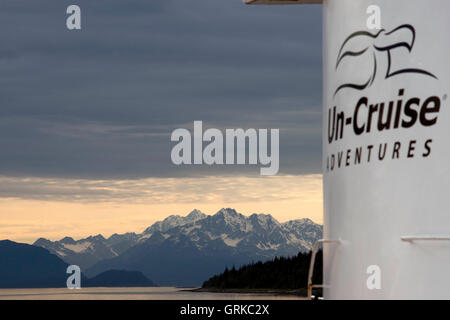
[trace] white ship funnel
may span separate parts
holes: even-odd
[[[430,299],[450,299],[450,160],[450,42],[447,37],[450,26],[450,0],[377,0],[376,4],[380,10],[381,26],[375,30],[369,21],[373,0],[323,0],[324,58],[323,121],[324,237],[328,239],[340,239],[339,243],[324,244],[324,269],[325,299]],[[318,3],[322,1],[248,1],[249,4]]]

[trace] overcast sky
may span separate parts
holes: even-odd
[[[82,9],[82,31],[68,31],[65,26],[65,8],[74,1],[39,1],[5,0],[0,3],[0,36],[3,41],[0,50],[0,149],[0,174],[6,176],[97,178],[131,178],[229,174],[236,173],[260,174],[258,167],[175,167],[170,160],[171,143],[169,134],[178,127],[191,128],[194,120],[202,120],[205,127],[230,128],[280,128],[280,174],[321,173],[321,6],[244,6],[240,0],[117,0],[75,1]]]
[[[0,5],[0,178],[0,237],[31,243],[39,237],[58,239],[68,235],[77,238],[100,233],[106,236],[115,232],[141,231],[156,221],[174,213],[184,215],[197,208],[212,215],[222,207],[233,207],[245,214],[268,212],[281,221],[307,217],[318,222],[322,221],[321,168],[321,6],[246,6],[239,0],[38,0],[1,0]],[[280,128],[280,171],[277,177],[260,177],[260,166],[174,166],[169,158],[174,143],[170,141],[171,132],[178,128],[192,129],[194,120],[202,120],[204,128]],[[82,31],[69,31],[66,27],[66,7],[75,3],[82,9]]]

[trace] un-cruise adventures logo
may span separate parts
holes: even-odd
[[[337,51],[337,57],[334,67],[337,77],[336,85],[331,93],[333,105],[328,108],[327,140],[328,144],[325,168],[327,172],[349,167],[402,159],[429,158],[432,154],[433,137],[431,128],[437,124],[442,102],[447,99],[447,94],[439,93],[436,85],[424,85],[426,80],[439,84],[438,76],[430,70],[415,65],[418,60],[414,53],[416,42],[416,28],[410,24],[403,24],[388,30],[382,29],[374,33],[366,31],[355,31],[345,38]],[[419,126],[428,130],[424,131],[413,130]],[[429,88],[430,92],[423,96],[424,88]],[[425,137],[423,132],[429,132],[429,136]],[[384,81],[389,81],[387,87]]]
[[[392,52],[401,48],[405,48],[410,54],[413,50],[416,38],[416,32],[414,27],[409,24],[403,24],[387,32],[384,28],[373,34],[366,31],[358,31],[353,33],[345,39],[339,51],[336,63],[335,70],[338,71],[339,67],[345,59],[349,59],[366,55],[365,59],[371,60],[370,64],[372,64],[371,73],[363,83],[354,83],[350,82],[339,85],[334,94],[335,95],[340,91],[344,89],[350,89],[363,90],[372,85],[377,75],[381,74],[386,79],[402,74],[410,73],[422,74],[437,79],[435,75],[428,71],[418,68],[394,68],[392,58]],[[378,70],[377,55],[384,56],[387,60],[387,66],[386,70],[383,74]]]

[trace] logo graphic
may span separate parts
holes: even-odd
[[[350,35],[343,43],[339,51],[335,68],[336,71],[343,61],[352,58],[363,56],[372,62],[371,72],[367,79],[362,83],[348,82],[341,85],[335,90],[334,97],[340,90],[347,89],[363,90],[372,85],[378,73],[377,53],[385,53],[387,57],[387,69],[384,76],[384,80],[401,74],[410,73],[420,74],[437,79],[437,77],[430,72],[422,69],[410,68],[393,68],[392,51],[399,48],[406,48],[410,54],[415,44],[416,34],[415,28],[411,25],[405,24],[387,32],[384,28],[373,34],[367,31],[357,31]],[[360,72],[355,65],[354,67],[356,72]]]

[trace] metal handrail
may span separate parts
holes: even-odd
[[[312,282],[315,260],[318,248],[319,248],[320,244],[332,243],[336,243],[339,244],[342,242],[340,239],[336,240],[330,239],[319,239],[314,245],[311,252],[311,257],[309,271],[308,275],[307,294],[308,299],[311,299],[312,295],[312,289],[315,288],[322,288],[326,287],[325,285],[321,284],[314,285]]]
[[[312,252],[308,276],[307,295],[308,299],[311,299],[312,295],[312,288],[325,288],[328,286],[321,284],[313,284],[312,281],[314,269],[315,260],[318,249],[320,244],[333,243],[341,244],[343,240],[337,239],[339,240],[327,239],[319,239],[314,245],[311,252]],[[435,235],[431,236],[427,235],[420,235],[416,236],[400,236],[401,241],[407,242],[411,243],[415,241],[450,241],[450,235],[435,236]]]
[[[400,237],[401,241],[407,242],[420,241],[450,241],[450,236],[433,236],[421,235],[419,236],[402,236]]]

